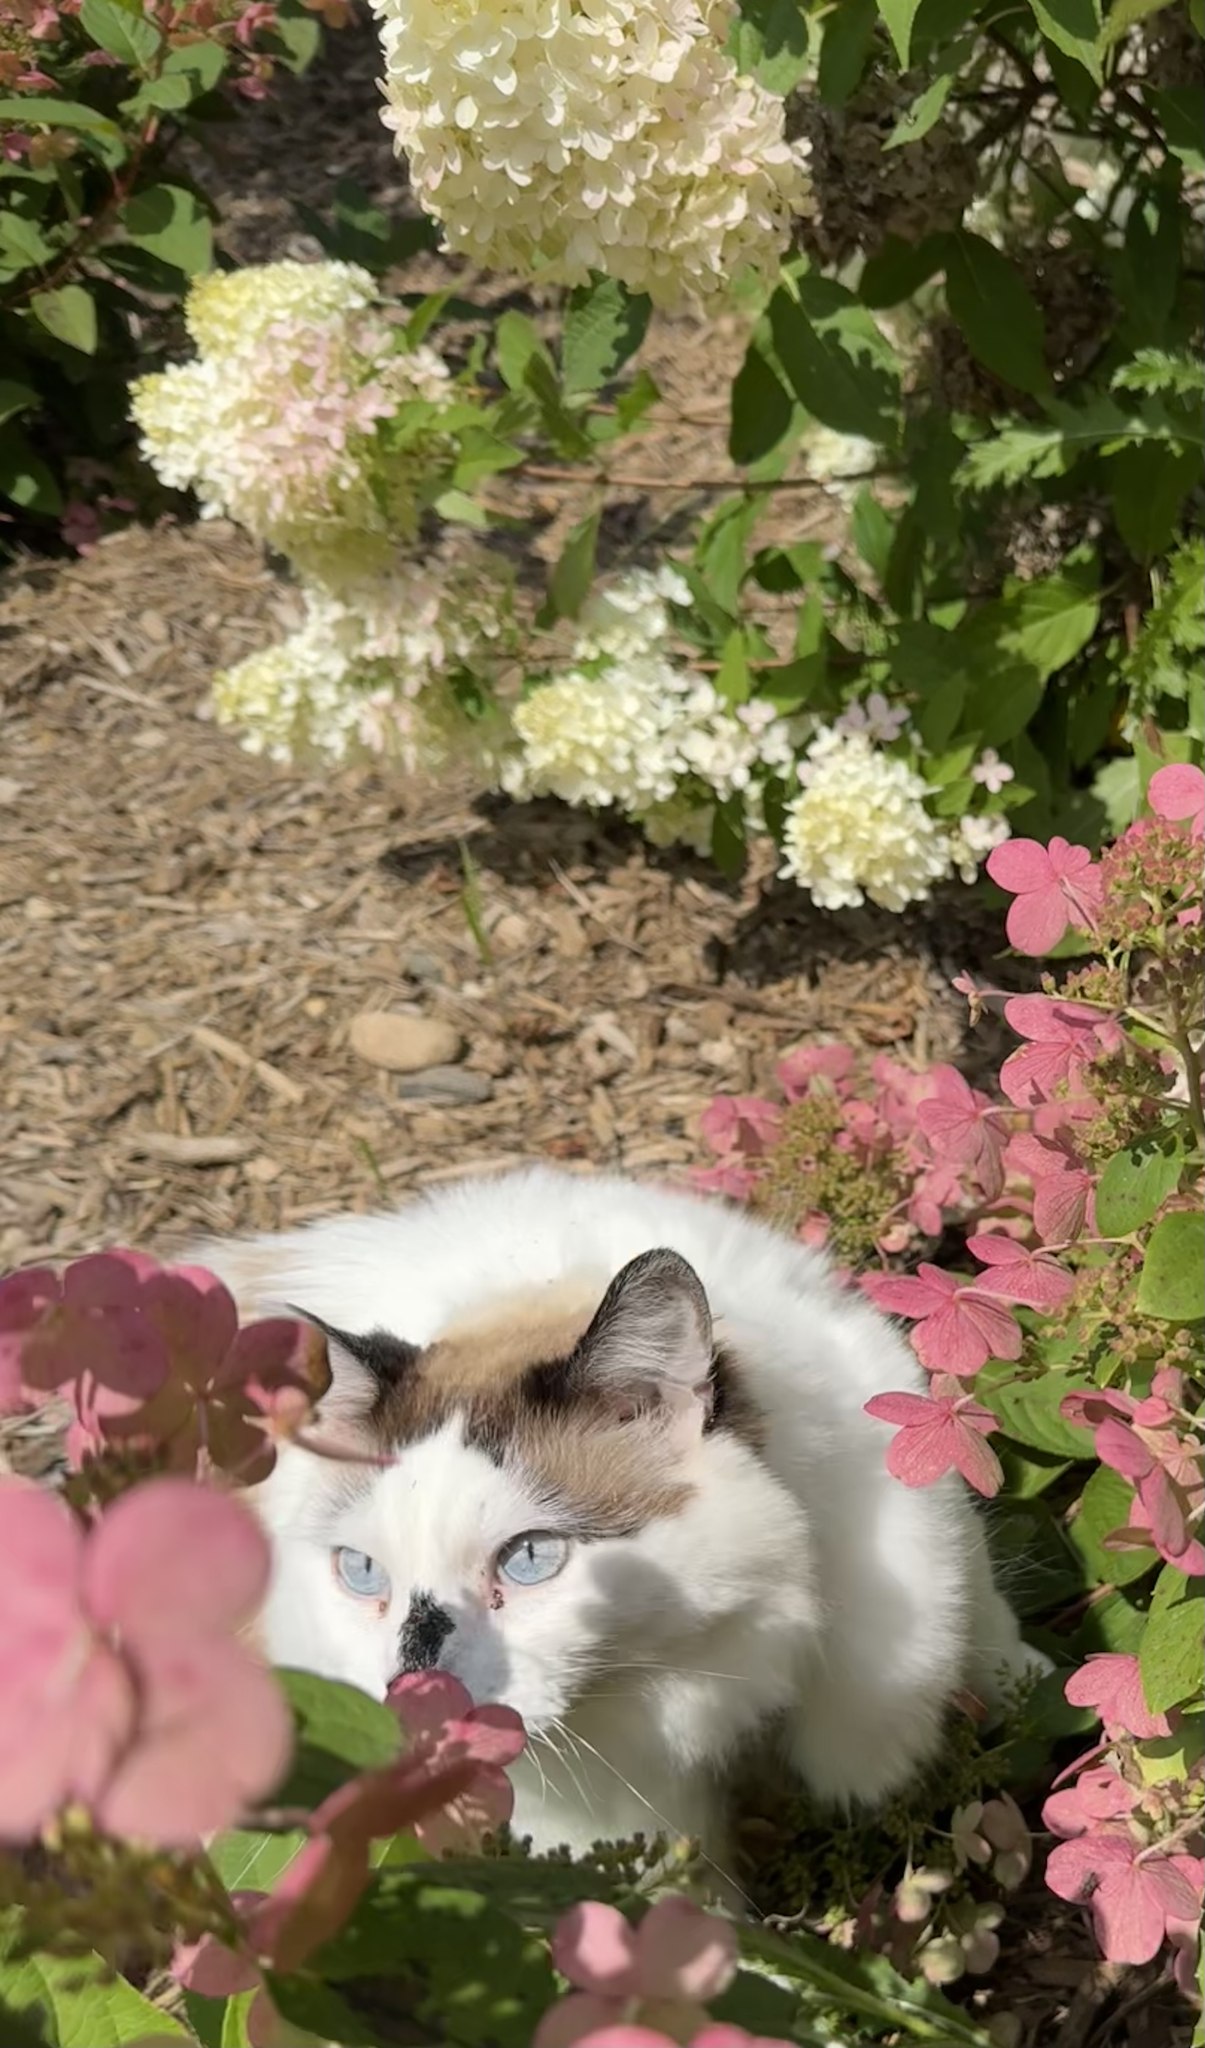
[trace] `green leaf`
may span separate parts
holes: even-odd
[[[292,1768],[277,1797],[284,1805],[312,1807],[356,1773],[386,1766],[396,1758],[402,1748],[400,1723],[390,1709],[351,1685],[289,1669],[277,1673],[293,1712],[296,1728],[296,1745]]]
[[[798,398],[812,416],[840,432],[856,434],[878,442],[893,438],[899,386],[890,348],[868,312],[844,288],[827,279],[802,278],[793,292],[785,286],[776,291],[770,303],[769,316],[777,357]]]
[[[320,49],[322,38],[321,27],[316,13],[306,9],[301,0],[282,0],[277,9],[272,33],[284,50],[286,67],[298,76],[307,69]]]
[[[227,1890],[272,1890],[279,1878],[297,1856],[308,1838],[301,1829],[278,1833],[250,1830],[231,1830],[220,1835],[209,1847],[209,1859]]]
[[[517,392],[525,388],[528,367],[532,360],[543,360],[551,370],[552,361],[532,321],[518,310],[510,309],[499,318],[494,331],[494,345],[499,372],[508,388]]]
[[[1205,94],[1199,86],[1186,84],[1158,91],[1145,89],[1144,96],[1152,106],[1163,130],[1167,146],[1191,172],[1205,172],[1205,153],[1202,148],[1202,138],[1205,133]]]
[[[206,270],[212,263],[212,224],[199,198],[182,188],[164,184],[149,186],[130,197],[118,216],[125,235],[130,242],[190,277]]]
[[[0,425],[9,419],[39,404],[38,394],[32,387],[9,378],[0,378]]]
[[[1120,533],[1131,553],[1146,566],[1166,552],[1173,539],[1183,503],[1201,473],[1197,452],[1151,442],[1123,449],[1108,460],[1107,474],[1112,487],[1114,512]]]
[[[160,76],[182,75],[194,89],[194,97],[213,89],[225,70],[228,54],[223,45],[210,41],[198,41],[178,46],[169,50],[164,57],[160,69]]]
[[[1050,1371],[1028,1382],[1008,1377],[1016,1368],[999,1366],[987,1368],[976,1381],[976,1394],[999,1418],[1007,1434],[1019,1442],[1055,1456],[1073,1459],[1091,1458],[1094,1449],[1091,1432],[1067,1422],[1060,1413],[1061,1402],[1072,1389],[1064,1374]]]
[[[1179,1184],[1187,1151],[1180,1131],[1170,1129],[1144,1134],[1117,1153],[1106,1163],[1097,1185],[1095,1202],[1098,1231],[1104,1237],[1124,1237],[1146,1225]]]
[[[817,82],[821,99],[831,107],[842,107],[855,90],[863,76],[874,42],[878,16],[877,0],[840,0],[840,4],[834,5],[822,16],[822,40]]]
[[[35,221],[10,209],[0,213],[0,265],[7,271],[40,266],[50,261],[55,251]]]
[[[799,81],[807,70],[808,27],[801,0],[740,0],[740,11],[730,27],[726,46],[740,73],[754,76],[768,91],[784,97]]]
[[[1164,1217],[1156,1224],[1148,1242],[1135,1304],[1139,1313],[1167,1321],[1188,1322],[1205,1317],[1205,1213],[1183,1210]]]
[[[935,233],[914,243],[889,234],[866,262],[860,277],[858,295],[864,306],[871,309],[889,308],[910,297],[945,265],[944,237]]]
[[[729,635],[724,645],[719,669],[715,677],[714,686],[718,695],[728,704],[736,706],[747,702],[751,694],[751,678],[743,634],[738,628]]]
[[[1100,32],[1098,42],[1101,53],[1105,53],[1132,27],[1171,4],[1173,0],[1115,0]]]
[[[651,303],[646,294],[634,295],[615,278],[601,277],[570,293],[561,342],[563,383],[566,397],[595,392],[611,380],[641,345],[650,319]]]
[[[144,1997],[122,1977],[108,1977],[99,1955],[60,1957],[37,1952],[18,1960],[11,1957],[16,1930],[10,1921],[2,1946],[5,1952],[0,1964],[0,2008],[39,2021],[42,2038],[54,2048],[123,2048],[150,2039],[186,2043],[188,2037],[179,2023]]]
[[[965,655],[984,675],[985,686],[990,685],[989,669],[998,677],[1002,669],[1020,663],[1032,669],[1041,682],[1076,658],[1096,631],[1099,614],[1099,595],[1086,575],[1067,572],[1015,585],[1005,595],[978,608],[955,636]],[[1028,714],[1017,723],[1013,719],[1014,705],[997,707],[1008,722],[1007,738],[1028,724]]]
[[[1050,391],[1050,377],[1044,360],[1044,318],[1016,266],[988,241],[961,228],[946,238],[946,293],[949,310],[975,356],[990,372],[1019,389],[1040,397]]]
[[[80,284],[69,284],[56,289],[36,294],[31,301],[31,311],[40,324],[58,340],[84,354],[91,355],[95,353],[98,341],[98,323],[95,303],[90,291]]]
[[[901,70],[908,67],[913,27],[922,0],[879,0],[879,13],[887,28],[896,52]]]
[[[303,2039],[319,2048],[324,2044],[338,2044],[338,2048],[381,2048],[382,2039],[398,2039],[397,2035],[382,2036],[375,2009],[378,2002],[374,1997],[374,2011],[371,2018],[361,2016],[343,1996],[310,1974],[289,1976],[266,1972],[265,1979],[275,2009],[291,2027],[302,2030]],[[242,2040],[229,2041],[223,2036],[223,2048],[243,2048]]]
[[[1140,1545],[1132,1549],[1105,1548],[1104,1539],[1127,1526],[1133,1491],[1120,1473],[1101,1465],[1086,1482],[1078,1510],[1068,1523],[1068,1537],[1094,1583],[1124,1586],[1148,1574],[1154,1559],[1151,1550]]]
[[[747,571],[749,536],[763,508],[757,497],[743,496],[726,501],[703,529],[696,551],[696,562],[711,600],[730,616],[737,611],[740,591]]]
[[[885,152],[920,140],[931,129],[942,113],[968,45],[959,45],[960,59],[941,71],[912,103],[896,123],[883,145]]]
[[[82,0],[79,18],[84,31],[96,46],[114,56],[133,71],[144,71],[150,66],[160,48],[162,36],[137,3],[123,5],[121,0]]]
[[[1200,1580],[1189,1580],[1172,1565],[1164,1565],[1155,1586],[1139,1656],[1143,1690],[1148,1708],[1154,1713],[1161,1713],[1200,1696],[1202,1673],[1202,1644],[1205,1627],[1205,1587]]]
[[[741,1949],[767,1966],[776,1974],[802,1986],[834,2011],[870,2020],[877,2035],[889,2029],[946,2048],[989,2048],[986,2032],[969,2015],[949,2002],[941,1992],[920,1980],[909,1984],[885,1957],[867,1951],[845,1952],[806,1930],[793,1929],[788,1937],[774,1932],[762,1924],[741,1928]]]
[[[859,555],[880,581],[884,580],[895,535],[895,523],[867,485],[857,492],[850,518],[850,532]]]
[[[791,427],[794,415],[794,403],[755,337],[732,384],[729,452],[734,464],[746,466],[761,459],[777,447]]]
[[[34,451],[19,427],[11,420],[0,432],[0,499],[7,499],[25,511],[55,517],[62,509],[62,498],[57,480],[47,464]]]
[[[595,573],[596,551],[602,505],[597,505],[571,529],[559,558],[552,570],[549,580],[546,624],[559,617],[576,618],[589,592]]]
[[[1098,87],[1102,82],[1103,75],[1098,45],[1101,24],[1099,0],[1028,0],[1039,29],[1056,50],[1080,63]]]

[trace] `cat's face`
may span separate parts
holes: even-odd
[[[332,1464],[299,1451],[285,1457],[263,1504],[276,1538],[277,1571],[266,1617],[272,1657],[347,1680],[380,1697],[403,1671],[438,1667],[458,1676],[477,1700],[504,1701],[536,1732],[637,1670],[692,1659],[690,1649],[714,1622],[765,1597],[798,1539],[798,1512],[754,1453],[755,1418],[742,1409],[739,1381],[714,1351],[706,1298],[690,1267],[671,1253],[653,1253],[626,1267],[597,1307],[511,1304],[421,1351],[379,1333],[332,1344],[342,1407],[359,1401],[361,1440],[391,1461],[383,1467]]]

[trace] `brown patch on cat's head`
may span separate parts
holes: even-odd
[[[683,1456],[692,1432],[726,1429],[756,1444],[761,1422],[730,1352],[715,1347],[703,1289],[685,1262],[665,1251],[633,1261],[608,1288],[586,1276],[554,1288],[505,1297],[449,1327],[422,1350],[375,1331],[363,1339],[328,1333],[370,1374],[371,1398],[365,1419],[374,1448],[387,1455],[459,1418],[468,1442],[499,1464],[510,1464],[580,1520],[583,1534],[629,1534],[648,1522],[680,1511],[692,1494]]]

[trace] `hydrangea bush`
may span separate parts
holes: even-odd
[[[955,877],[970,883],[1010,829],[1092,845],[1128,824],[1156,760],[1199,761],[1205,734],[1205,547],[1199,472],[1203,410],[1199,133],[1205,48],[1190,7],[1115,8],[1067,24],[1035,0],[938,19],[892,0],[819,7],[808,0],[509,0],[506,6],[379,0],[386,108],[418,197],[453,253],[567,293],[540,325],[512,306],[497,319],[440,293],[398,320],[369,284],[397,255],[396,229],[354,192],[337,194],[325,265],[271,267],[212,285],[228,312],[219,329],[189,311],[199,356],[137,385],[134,408],[153,467],[288,556],[306,586],[303,632],[219,685],[218,702],[260,748],[343,757],[352,747],[434,766],[461,738],[484,782],[625,814],[659,844],[680,841],[735,873],[751,845],[824,908],[907,908]],[[638,354],[654,307],[738,319],[748,342],[731,390],[727,462],[698,480],[694,533],[659,560],[653,539],[601,576],[597,559],[607,501],[661,399]],[[593,491],[514,647],[523,687],[478,644],[445,661],[448,633],[433,627],[432,654],[352,651],[411,587],[403,564],[427,556],[438,589],[450,532],[478,531],[475,573],[496,582],[489,528],[522,526],[529,500],[499,482],[528,469]],[[334,633],[319,593],[355,567],[397,576],[351,595]],[[447,378],[430,343],[454,312],[464,372]],[[829,498],[828,537],[799,539],[791,509]]]
[[[716,1160],[697,1180],[765,1211],[809,1243],[827,1243],[853,1284],[907,1322],[930,1392],[876,1395],[867,1411],[890,1428],[886,1464],[904,1485],[927,1486],[952,1468],[985,1497],[1001,1496],[1010,1512],[994,1525],[1008,1559],[1027,1560],[1021,1596],[1047,1624],[1046,1646],[1076,1667],[1045,1682],[1026,1710],[1030,1731],[1050,1739],[1088,1728],[1090,1745],[1065,1761],[1041,1810],[1049,1889],[1086,1912],[1109,1962],[1144,1965],[1164,1951],[1182,1989],[1196,1994],[1205,1863],[1205,1713],[1202,1708],[1205,1475],[1205,1214],[1203,846],[1205,773],[1170,763],[1151,776],[1147,809],[1096,862],[1083,847],[1015,839],[989,856],[989,871],[1011,898],[1007,932],[1019,952],[1038,957],[1071,940],[1085,964],[1044,977],[1042,993],[1010,997],[959,979],[975,1010],[997,1005],[1022,1043],[1003,1061],[996,1093],[973,1088],[950,1066],[915,1073],[881,1058],[863,1075],[845,1047],[811,1048],[786,1056],[777,1074],[784,1099],[718,1098],[703,1119]],[[966,1806],[952,1821],[956,1861],[991,1864],[1001,1820]],[[898,1922],[926,1924],[952,1877],[940,1862],[932,1883],[895,1899],[879,1937],[898,1940]],[[903,1273],[898,1261],[928,1250],[943,1257]]]
[[[179,142],[195,140],[269,92],[278,70],[303,70],[319,48],[319,11],[329,27],[347,18],[343,0],[316,9],[304,0],[0,0],[0,554],[10,541],[42,541],[57,529],[71,546],[89,546],[108,515],[131,511],[146,494],[147,475],[129,462],[126,382],[163,313],[213,260],[213,208],[180,157]]]

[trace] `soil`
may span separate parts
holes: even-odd
[[[20,561],[0,585],[0,1269],[125,1242],[168,1253],[199,1233],[262,1229],[394,1201],[446,1177],[537,1158],[676,1179],[703,1159],[698,1116],[715,1093],[764,1089],[781,1054],[800,1041],[836,1038],[917,1063],[952,1058],[974,1073],[995,1049],[990,1029],[972,1038],[950,978],[967,965],[998,979],[997,921],[958,887],[916,915],[818,913],[762,863],[731,887],[687,856],[658,857],[627,829],[554,806],[491,806],[460,786],[387,781],[364,768],[317,776],[253,759],[206,715],[209,676],[283,630],[293,600],[247,537],[223,523],[167,524],[117,533],[79,561]],[[338,178],[352,177],[387,208],[411,204],[376,115],[372,35],[355,29],[331,39],[327,60],[225,132],[217,175],[224,252],[240,261],[317,253],[294,203],[325,211]],[[976,2002],[1017,2012],[1032,2048],[1162,2047],[1180,2038],[1172,2009],[1147,1972],[1118,1973],[1093,1962],[1081,1922],[1036,1885],[1008,1920],[1006,1961]],[[736,322],[658,321],[645,354],[665,404],[639,459],[640,485],[612,491],[611,535],[626,553],[693,513],[730,474],[724,443],[725,391],[744,342]],[[351,1019],[381,1008],[447,1021],[466,1044],[454,1102],[417,1099],[350,1048]],[[548,554],[578,503],[574,478],[527,485]],[[833,501],[806,490],[784,500],[790,536],[834,532]],[[425,256],[406,268],[405,289],[427,291],[450,276],[444,259]],[[494,305],[517,288],[457,271],[457,289]]]

